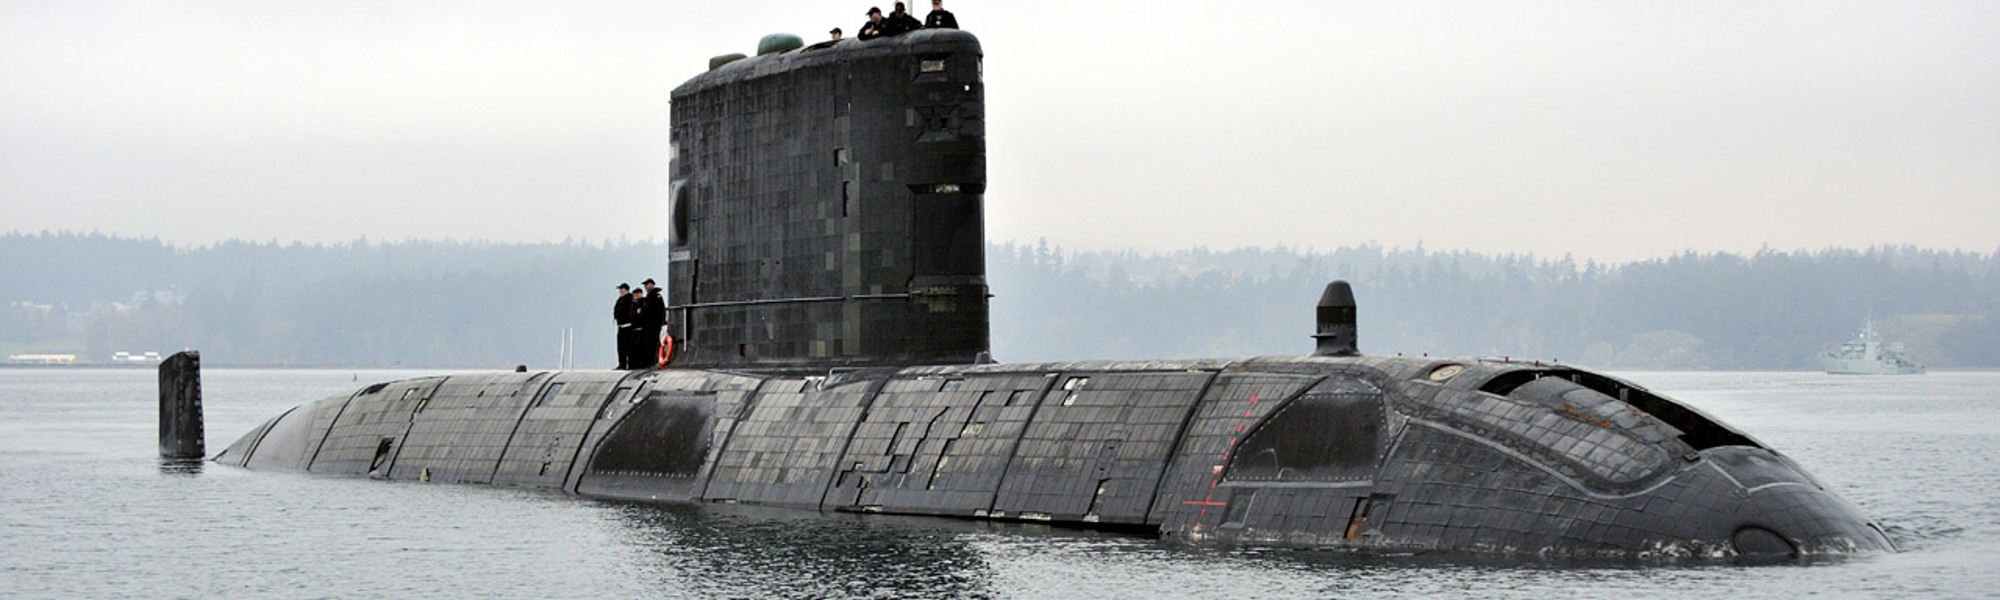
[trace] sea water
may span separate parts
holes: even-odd
[[[1920,376],[1834,376],[1816,373],[1663,372],[1617,374],[1709,413],[1781,451],[1883,524],[1904,552],[1758,567],[1710,564],[1579,563],[1251,548],[1191,547],[1139,537],[1027,526],[888,516],[822,515],[810,511],[598,501],[542,491],[259,472],[209,464],[190,469],[157,460],[157,373],[143,368],[0,368],[0,598],[1328,598],[1986,598],[2000,593],[2000,372],[1937,372]],[[380,381],[427,375],[419,371],[210,369],[202,373],[210,454],[291,406]]]

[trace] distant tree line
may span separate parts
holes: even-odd
[[[1918,359],[1938,368],[2000,367],[2000,255],[1895,247],[1742,254],[1688,254],[1620,265],[1367,245],[1319,251],[1284,248],[1192,249],[1165,253],[1065,251],[1048,243],[988,245],[995,357],[1005,361],[1219,357],[1301,354],[1310,350],[1315,301],[1328,280],[1351,281],[1359,301],[1360,346],[1368,354],[1505,355],[1619,368],[1698,369],[1811,369],[1813,352],[1852,335],[1870,316],[1888,337],[1910,344]],[[80,233],[0,234],[0,353],[64,352],[103,362],[113,353],[199,349],[211,365],[390,365],[481,368],[554,367],[566,328],[572,331],[578,368],[607,368],[613,363],[610,309],[616,283],[666,278],[665,242],[540,243],[430,242],[310,244],[234,241],[198,246]]]
[[[1995,255],[1898,247],[1793,252],[1761,251],[1749,256],[1693,253],[1621,265],[1414,249],[1394,250],[1368,245],[1321,252],[1279,248],[1195,249],[1169,253],[1081,252],[1010,243],[988,250],[993,285],[996,356],[1011,360],[1013,351],[1029,357],[1182,357],[1304,353],[1312,349],[1314,306],[1326,282],[1347,279],[1357,294],[1360,347],[1363,353],[1510,356],[1633,369],[1813,369],[1819,349],[1851,337],[1871,315],[1883,334],[1909,344],[1918,359],[1940,368],[2000,366],[2000,264]]]
[[[378,244],[362,240],[332,245],[238,241],[180,248],[152,239],[125,239],[93,234],[0,235],[0,306],[0,349],[7,353],[67,351],[101,362],[115,352],[201,350],[206,363],[248,365],[384,365],[509,368],[518,364],[553,366],[561,355],[565,329],[573,330],[575,364],[580,368],[614,365],[610,319],[616,283],[666,278],[665,244],[638,242],[515,244],[416,241]]]

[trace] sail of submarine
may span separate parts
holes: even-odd
[[[473,373],[381,383],[293,408],[239,438],[213,460],[254,469],[548,488],[585,496],[652,501],[751,503],[805,509],[1045,522],[1148,532],[1169,540],[1391,550],[1447,550],[1552,556],[1793,556],[1895,549],[1878,525],[1782,454],[1686,405],[1622,380],[1571,366],[1473,358],[1365,356],[1356,342],[1354,293],[1344,282],[1330,283],[1317,308],[1316,348],[1308,355],[1223,359],[1002,364],[988,360],[988,303],[983,252],[984,112],[980,43],[963,30],[924,30],[894,37],[803,46],[790,38],[769,38],[754,58],[723,57],[673,92],[669,298],[678,350],[670,368],[642,371]]]

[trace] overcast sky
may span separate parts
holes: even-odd
[[[988,237],[1085,249],[1287,246],[1329,249],[1363,243],[1625,262],[1691,250],[1744,252],[1902,244],[1990,253],[2000,249],[2000,2],[1847,1],[1473,2],[1070,2],[946,0],[985,48],[988,110]],[[524,241],[666,237],[669,93],[718,54],[753,51],[760,35],[786,31],[816,41],[832,26],[856,30],[870,1],[210,1],[0,1],[0,231],[87,230],[197,244],[232,238],[319,242],[437,238]]]

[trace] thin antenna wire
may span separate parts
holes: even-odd
[[[561,336],[559,357],[557,365],[557,368],[561,370],[569,370],[573,369],[574,363],[574,333],[573,328],[564,328]]]

